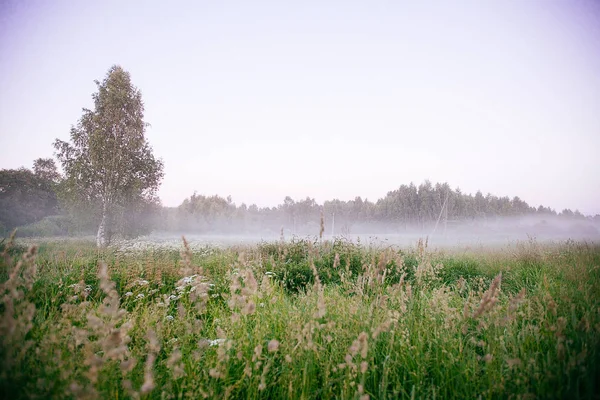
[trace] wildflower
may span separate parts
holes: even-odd
[[[145,286],[149,284],[150,283],[146,280],[141,279],[137,281],[138,285],[143,286]]]
[[[129,291],[130,292],[126,292],[124,295],[125,297],[129,297],[133,295],[133,293]]]
[[[220,344],[225,342],[226,339],[221,338],[219,339],[210,340],[209,346],[210,344],[211,348],[212,346],[216,346],[220,345]]]
[[[183,283],[187,285],[190,285],[194,280],[197,275],[191,275],[193,276],[185,277],[183,279]]]
[[[170,321],[174,320],[174,317],[171,315],[167,315],[166,318],[167,321]]]
[[[173,301],[179,299],[179,296],[173,294],[169,296],[169,299]]]
[[[143,293],[141,293],[137,295],[136,298],[139,299],[143,299],[145,297]]]
[[[275,273],[270,271],[266,271],[268,272],[265,272],[265,275],[269,277],[274,277],[275,275]]]

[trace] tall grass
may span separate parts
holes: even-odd
[[[544,246],[532,240],[501,251],[438,252],[429,250],[423,241],[411,250],[361,245],[343,240],[323,241],[319,238],[192,252],[184,240],[181,251],[149,251],[127,254],[111,251],[98,252],[92,246],[49,243],[39,248],[15,249],[13,244],[4,245],[1,270],[0,387],[3,398],[382,398],[599,398],[600,386],[600,245],[570,242]]]

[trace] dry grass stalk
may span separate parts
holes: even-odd
[[[477,319],[485,313],[492,309],[498,300],[497,295],[500,289],[502,275],[501,271],[494,279],[491,284],[488,290],[483,294],[482,298],[478,307],[473,314],[473,318]]]
[[[313,289],[317,294],[317,312],[312,316],[316,319],[322,319],[326,314],[326,306],[324,293],[324,289],[318,274],[316,267],[311,260],[311,268],[313,272],[315,282]]]
[[[128,346],[130,339],[128,332],[133,326],[132,321],[125,321],[127,313],[124,309],[120,309],[120,299],[116,290],[114,282],[110,279],[106,263],[100,261],[98,276],[100,280],[100,287],[105,294],[104,300],[95,312],[90,312],[87,316],[87,337],[97,337],[95,341],[85,340],[84,346],[85,364],[88,368],[86,375],[90,383],[83,387],[75,383],[70,386],[74,395],[79,398],[95,398],[99,395],[95,387],[98,382],[99,373],[104,365],[110,361],[118,361],[124,378],[135,366],[136,360],[131,356]],[[136,393],[132,390],[131,383],[127,380],[123,380],[123,387],[131,397],[136,397]]]
[[[147,333],[147,337],[148,341],[147,346],[148,354],[145,365],[144,372],[144,381],[140,389],[140,394],[144,395],[150,393],[155,387],[155,385],[153,373],[154,363],[158,354],[160,350],[160,345],[158,339],[153,329],[149,329]]]
[[[186,375],[185,373],[184,366],[182,360],[182,353],[179,348],[175,347],[167,360],[167,366],[171,371],[173,378],[176,380]]]
[[[6,281],[0,285],[0,291],[2,310],[0,322],[0,349],[2,356],[2,368],[1,377],[5,375],[7,370],[21,360],[34,343],[30,340],[26,340],[26,336],[33,326],[33,318],[36,310],[34,304],[26,300],[26,294],[32,289],[37,270],[36,262],[37,246],[31,246],[16,263],[9,254],[10,249],[13,245],[14,231],[2,254],[7,268],[12,268]]]
[[[228,304],[232,312],[232,322],[236,322],[240,321],[240,315],[252,315],[256,310],[256,299],[263,297],[259,290],[259,286],[252,270],[248,266],[242,271],[231,274],[230,292]]]

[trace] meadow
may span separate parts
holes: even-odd
[[[47,241],[28,247],[18,241],[1,243],[0,395],[6,399],[35,398],[288,398],[292,399],[501,398],[567,398],[600,399],[600,244],[570,241],[539,243],[533,239],[501,247],[431,249],[424,240],[411,247],[372,245],[341,239],[296,238],[291,240],[242,245],[190,247],[183,239],[180,249],[156,248],[98,250],[88,241]]]

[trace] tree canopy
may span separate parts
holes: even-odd
[[[54,144],[57,156],[64,171],[65,179],[61,188],[61,198],[72,212],[84,212],[92,216],[98,223],[97,246],[107,246],[115,232],[133,236],[139,229],[138,218],[148,207],[157,202],[156,192],[163,177],[163,164],[161,160],[154,157],[152,149],[145,136],[144,106],[140,90],[132,84],[130,74],[119,66],[112,66],[102,81],[95,81],[98,91],[92,94],[94,109],[83,109],[83,113],[77,125],[72,127],[69,142],[57,139]]]
[[[213,232],[236,233],[270,231],[274,233],[283,228],[290,233],[303,234],[313,234],[317,232],[321,211],[325,217],[326,231],[340,234],[362,232],[399,232],[409,230],[427,232],[433,231],[439,222],[455,224],[483,221],[494,222],[506,217],[540,216],[540,220],[557,218],[584,221],[600,221],[600,216],[586,218],[578,211],[564,210],[559,213],[545,206],[533,207],[518,197],[498,196],[477,192],[473,195],[464,193],[458,188],[452,189],[448,183],[435,183],[425,181],[418,185],[413,183],[402,185],[374,202],[358,197],[351,200],[329,199],[320,204],[310,197],[296,201],[287,195],[278,207],[266,207],[260,208],[253,204],[248,206],[244,204],[238,206],[228,199],[218,196],[205,196],[194,193],[177,208],[164,209],[157,221],[157,229],[181,232]]]
[[[16,227],[36,222],[47,216],[56,214],[58,211],[58,203],[54,188],[55,182],[39,169],[34,172],[25,168],[7,169],[0,170],[0,224],[7,230],[11,230]],[[46,167],[51,170],[50,163],[45,163]]]

